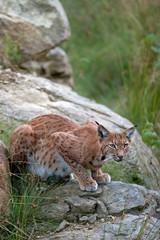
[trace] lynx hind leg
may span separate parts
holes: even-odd
[[[33,130],[31,126],[27,124],[25,124],[15,129],[11,136],[10,141],[10,151],[11,161],[14,162],[21,164],[24,164],[26,161],[26,153],[28,153],[28,151],[31,155],[33,152],[33,148],[35,141],[35,135]]]
[[[111,176],[107,173],[102,173],[102,172],[101,168],[99,168],[96,170],[91,172],[93,179],[95,179],[98,184],[101,185],[106,185],[111,182]]]

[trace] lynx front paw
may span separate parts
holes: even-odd
[[[94,180],[93,180],[89,183],[82,183],[84,184],[80,183],[79,186],[80,184],[80,189],[83,191],[87,191],[92,192],[97,190],[98,186],[97,182]]]
[[[104,175],[103,173],[103,176],[101,180],[99,179],[100,180],[96,182],[100,185],[108,185],[106,184],[111,182],[111,176],[109,174],[105,173]]]

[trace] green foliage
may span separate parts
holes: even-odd
[[[42,221],[39,217],[39,210],[44,201],[53,199],[50,197],[43,196],[43,191],[50,188],[54,189],[58,187],[61,183],[58,182],[51,185],[50,186],[36,179],[31,175],[24,172],[23,173],[17,170],[16,173],[12,173],[12,185],[10,197],[10,212],[9,217],[5,220],[4,224],[0,222],[0,233],[1,239],[6,240],[12,239],[16,240],[29,239],[33,239],[36,231],[39,230],[39,235],[42,230],[44,234],[48,228],[52,231],[54,231],[58,225],[58,223],[46,221]]]
[[[35,228],[36,228],[36,218],[35,216],[38,211],[40,203],[43,200],[39,197],[41,193],[36,190],[37,186],[37,184],[35,185],[31,184],[31,182],[24,178],[17,175],[20,181],[16,181],[14,177],[14,187],[12,186],[10,198],[10,213],[9,218],[5,221],[5,225],[1,224],[0,225],[0,233],[2,237],[2,239],[16,239],[14,240],[28,239],[30,235],[31,234],[26,232],[26,228],[30,225]],[[20,193],[18,189],[22,188]],[[17,185],[15,188],[15,181]]]
[[[157,134],[154,130],[153,127],[154,127],[153,123],[147,123],[145,127],[142,131],[142,140],[146,143],[147,143],[151,146],[153,146],[160,147],[160,139],[158,139],[158,135]]]
[[[132,183],[139,184],[143,185],[144,184],[140,178],[139,179],[138,172],[138,168],[133,167],[132,171],[129,171],[125,168],[124,167],[122,163],[117,163],[113,161],[109,162],[102,167],[103,172],[107,172],[112,176],[112,180],[115,181],[120,181],[128,183]]]
[[[73,67],[75,83],[75,90],[79,93],[85,96],[93,99],[110,107],[115,111],[126,117],[139,126],[138,130],[141,132],[147,122],[152,122],[158,134],[160,133],[158,122],[160,118],[160,61],[160,27],[159,22],[160,0],[150,1],[144,0],[126,1],[108,0],[96,1],[78,0],[74,1],[70,0],[61,0],[70,22],[72,33],[71,37],[63,46],[69,57]]]
[[[0,140],[8,147],[9,147],[9,143],[10,135],[14,128],[16,128],[13,126],[15,126],[12,122],[6,121],[5,122],[1,120],[0,121]]]
[[[160,104],[160,84],[159,79],[160,75],[159,66],[160,62],[159,55],[152,51],[153,43],[153,38],[157,39],[153,33],[142,39],[141,47],[138,54],[133,62],[129,62],[128,66],[128,70],[123,75],[123,84],[125,89],[125,93],[127,97],[126,109],[123,110],[126,116],[128,111],[130,112],[129,117],[132,121],[138,123],[140,127],[140,133],[147,122],[153,122],[153,124],[157,126],[159,120],[160,114],[159,108]],[[139,62],[138,60],[139,57]]]
[[[4,38],[5,48],[5,54],[9,60],[13,63],[19,63],[21,59],[21,56],[19,52],[19,48],[17,44],[13,42],[12,38],[8,35],[6,34]]]

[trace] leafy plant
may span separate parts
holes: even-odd
[[[9,60],[13,63],[19,63],[21,59],[21,54],[20,56],[18,44],[14,43],[12,39],[9,35],[7,35],[4,37],[5,49],[5,53]]]
[[[154,126],[153,123],[147,123],[145,127],[142,131],[142,140],[146,143],[147,143],[151,146],[155,146],[160,147],[160,139],[158,139],[158,135],[157,134],[154,130]]]

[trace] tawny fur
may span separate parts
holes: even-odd
[[[35,118],[14,130],[10,139],[10,153],[12,161],[22,164],[28,161],[30,170],[33,174],[41,176],[43,178],[53,175],[61,177],[65,177],[69,175],[73,172],[76,176],[79,182],[80,188],[87,191],[96,191],[98,184],[105,184],[110,181],[110,176],[106,173],[103,174],[101,170],[102,165],[108,160],[112,158],[117,161],[121,161],[127,153],[131,137],[134,131],[134,127],[122,132],[110,132],[102,126],[91,120],[88,120],[85,124],[81,126],[67,118],[52,114],[49,114]],[[88,174],[87,169],[91,169],[91,176]]]

